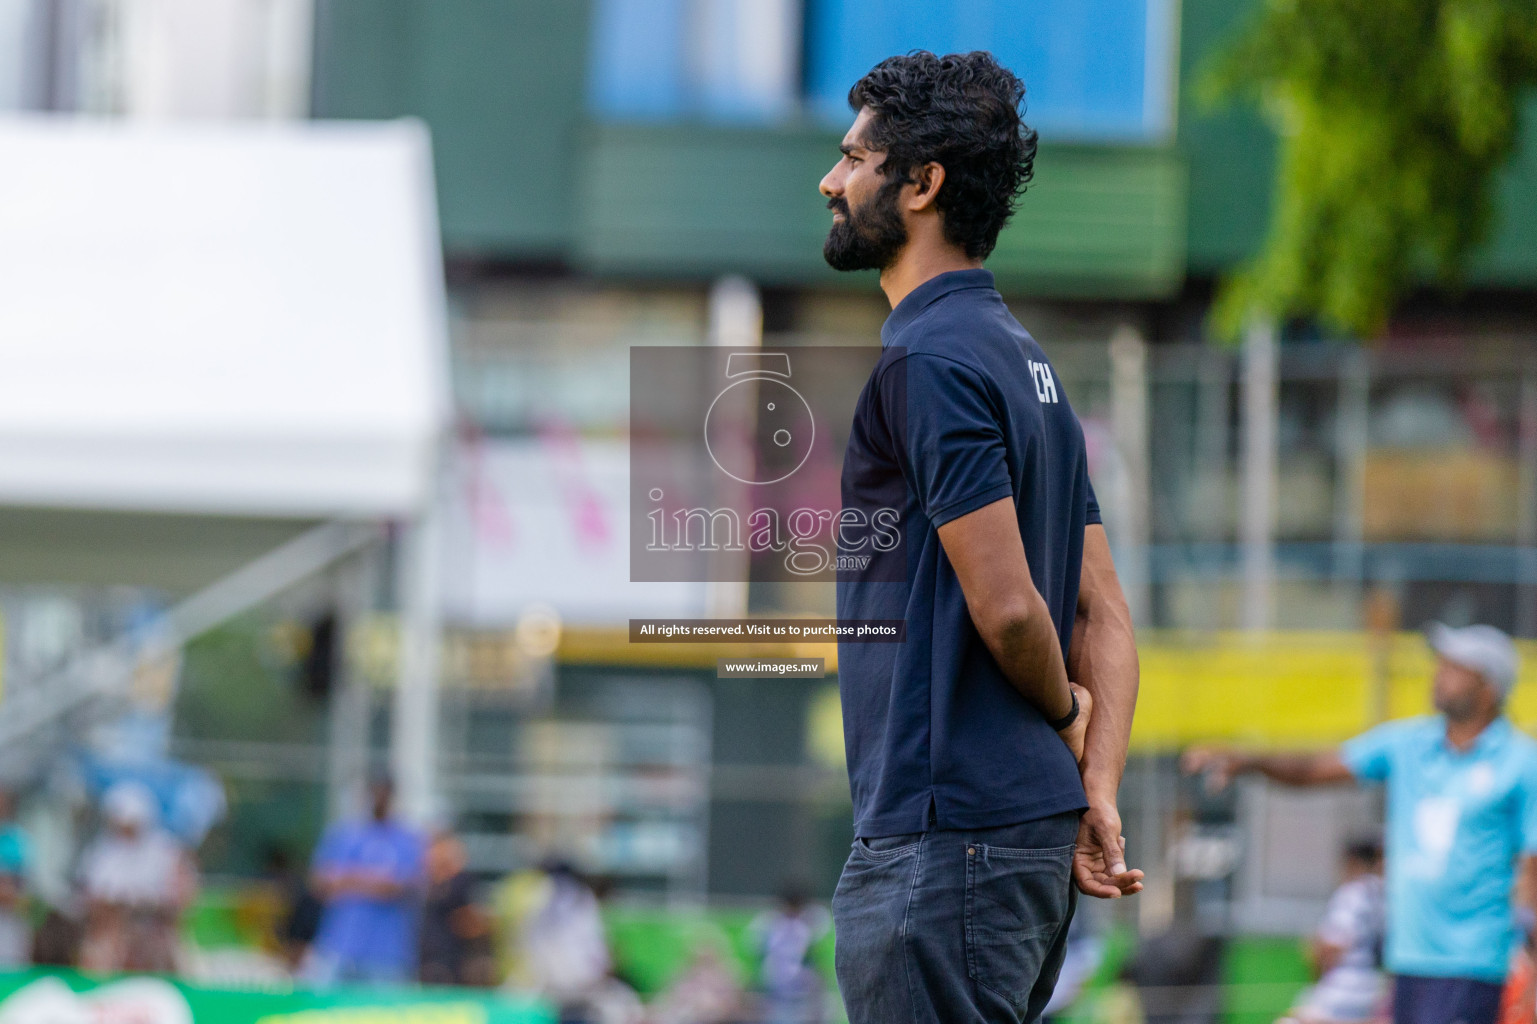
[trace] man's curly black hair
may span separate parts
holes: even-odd
[[[855,113],[868,105],[874,116],[864,142],[869,149],[887,153],[880,171],[887,176],[909,177],[915,168],[933,160],[945,167],[945,179],[936,199],[948,241],[963,247],[968,257],[982,260],[989,255],[1033,173],[1038,134],[1021,120],[1024,84],[985,50],[939,56],[925,50],[884,59],[853,86],[847,99]]]

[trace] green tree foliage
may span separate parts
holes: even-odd
[[[1522,91],[1537,81],[1537,0],[1267,0],[1252,25],[1209,65],[1203,89],[1209,98],[1242,97],[1259,102],[1281,139],[1272,225],[1261,252],[1222,285],[1213,320],[1223,334],[1234,335],[1251,316],[1315,318],[1332,329],[1370,336],[1380,333],[1396,300],[1432,265],[1447,284],[1455,284],[1468,256],[1489,234],[1495,174],[1508,159],[1517,139]]]

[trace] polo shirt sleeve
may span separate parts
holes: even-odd
[[[1386,780],[1391,771],[1393,757],[1404,737],[1404,722],[1390,722],[1378,726],[1345,742],[1339,750],[1342,761],[1359,782],[1380,782]]]
[[[1102,516],[1097,497],[1087,471],[1086,464],[1080,469],[1088,494],[1085,521],[1085,525],[1103,524]]]
[[[926,516],[936,528],[1002,498],[1013,497],[1013,487],[1005,459],[1005,444],[997,412],[986,383],[976,371],[952,359],[926,353],[912,353],[889,368],[882,389],[884,411],[899,458],[904,459],[904,473]]]

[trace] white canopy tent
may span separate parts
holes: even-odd
[[[402,661],[395,753],[404,802],[418,811],[429,795],[435,701],[437,616],[432,562],[439,454],[448,412],[444,297],[429,140],[413,121],[382,124],[134,123],[29,118],[0,124],[0,580],[144,584],[191,597],[170,620],[197,629],[368,542],[382,520],[407,523]]]
[[[417,124],[139,127],[61,119],[0,125],[0,422],[0,504],[285,517],[408,516],[427,498],[430,459],[445,412],[441,267],[427,138]]]

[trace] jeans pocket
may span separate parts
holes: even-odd
[[[853,844],[853,850],[863,856],[880,859],[896,856],[915,850],[923,838],[923,833],[907,834],[873,838],[856,838]]]
[[[1070,913],[1071,863],[1074,845],[1036,849],[1011,849],[975,843],[968,845],[965,902],[965,934],[968,975],[977,984],[990,989],[1016,1007],[1026,1002]]]

